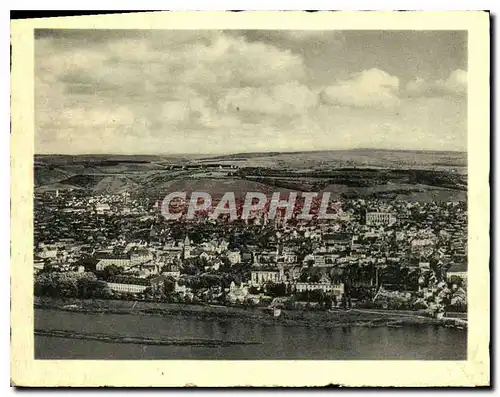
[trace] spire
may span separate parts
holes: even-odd
[[[183,259],[186,259],[190,257],[190,249],[191,251],[190,245],[190,241],[188,236],[187,233],[184,241],[183,252]]]

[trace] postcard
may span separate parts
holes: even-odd
[[[13,386],[375,386],[488,386],[490,382],[489,167],[489,13],[483,12],[142,12],[108,15],[12,20],[11,243],[11,377]]]

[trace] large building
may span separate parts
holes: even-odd
[[[266,269],[252,270],[251,273],[251,285],[259,286],[264,284],[268,282],[278,283],[282,281],[282,274],[278,268],[264,268]]]
[[[344,293],[344,284],[342,283],[337,284],[333,284],[329,282],[309,283],[303,282],[294,283],[293,286],[296,292],[302,292],[309,291],[320,290],[326,293],[330,293],[336,296],[342,296]]]
[[[123,293],[141,293],[145,291],[147,287],[146,285],[127,284],[123,283],[118,283],[108,282],[107,284],[112,291]]]
[[[129,255],[123,254],[101,253],[97,253],[94,258],[99,261],[96,265],[96,270],[101,271],[107,267],[112,265],[123,268],[127,268],[131,266],[131,263]]]
[[[395,222],[396,220],[395,216],[391,213],[377,212],[367,212],[366,215],[366,225],[387,225]]]

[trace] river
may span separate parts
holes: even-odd
[[[273,325],[241,323],[236,321],[202,320],[195,317],[134,315],[128,314],[94,314],[43,309],[35,309],[35,329],[54,329],[87,333],[111,333],[122,336],[132,336],[174,338],[196,338],[251,342],[258,343],[218,347],[170,345],[166,346],[116,343],[48,336],[35,335],[35,359],[239,359],[243,360],[272,359],[370,360],[374,359],[429,360],[465,360],[467,356],[467,331],[428,325],[397,328],[379,327],[374,328],[356,327],[347,327],[332,329],[317,327],[293,327],[277,324]]]

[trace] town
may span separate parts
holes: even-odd
[[[168,220],[163,216],[161,200],[129,193],[92,195],[85,192],[68,189],[35,194],[34,255],[35,295],[65,298],[124,299],[149,301],[313,310],[347,310],[353,308],[396,310],[426,310],[437,316],[447,312],[467,312],[467,202],[416,202],[358,198],[331,200],[330,207],[338,209],[326,219],[304,219],[277,215],[271,220],[264,214],[244,219],[214,218],[201,213],[190,219]]]

